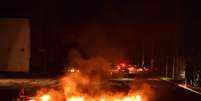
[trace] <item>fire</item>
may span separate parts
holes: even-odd
[[[41,101],[51,101],[51,96],[49,95],[44,95],[41,97]]]
[[[100,101],[105,101],[105,98],[101,98]]]
[[[93,88],[97,86],[96,85],[90,86],[91,82],[85,77],[79,73],[78,74],[70,75],[69,75],[61,80],[62,82],[62,87],[61,89],[47,90],[49,89],[45,90],[43,89],[39,90],[39,92],[37,96],[37,99],[31,100],[30,101],[68,101],[142,101],[141,95],[143,95],[143,93],[139,95],[138,95],[139,93],[135,94],[137,93],[134,91],[129,92],[128,95],[120,94],[122,93],[116,94],[117,93],[113,94],[112,92],[106,92],[108,93],[102,92],[101,91],[101,89]],[[86,91],[85,89],[83,90],[83,87],[89,87],[89,88],[86,93],[82,91]],[[98,90],[93,92],[94,89],[96,89]],[[102,93],[100,93],[96,92],[99,91]],[[89,91],[93,91],[92,93]],[[142,100],[145,101],[147,100]]]
[[[127,97],[122,100],[123,101],[134,101],[136,100],[132,97]]]
[[[95,100],[93,99],[85,99],[84,97],[80,96],[73,96],[69,98],[66,99],[66,101],[142,101],[141,98],[141,96],[139,95],[135,96],[126,96],[122,98],[109,97],[107,98],[100,98]]]
[[[98,97],[82,96],[69,96],[67,97],[66,95],[65,101],[142,101],[142,100],[140,95],[132,96],[117,96],[115,95],[111,96],[105,95],[102,97]],[[35,98],[37,99],[31,99],[28,101],[64,101],[62,100],[54,99],[54,97],[49,95],[50,94],[45,94],[45,95],[38,97]]]
[[[115,97],[114,101],[122,101],[120,99],[116,99]]]
[[[74,71],[75,73],[75,69],[73,68],[69,71],[73,73]]]
[[[29,101],[52,101],[51,98],[52,97],[48,94],[44,95],[40,97],[35,97],[30,99]],[[24,101],[24,100],[23,99],[23,101]]]
[[[62,79],[62,84],[61,89],[42,89],[38,91],[38,94],[36,94],[36,99],[30,100],[28,101],[147,101],[145,96],[144,93],[140,92],[133,91],[131,90],[127,95],[119,93],[112,94],[114,93],[110,92],[106,92],[102,91],[101,93],[101,89],[95,88],[93,88],[97,86],[96,85],[90,86],[92,85],[87,85],[92,83],[87,78],[80,74],[83,74],[81,73],[77,73],[79,74],[69,75],[67,77]],[[85,90],[87,86],[90,89]],[[98,90],[94,91],[92,90],[96,89]],[[143,100],[142,98],[141,94],[142,96],[143,94]],[[84,91],[83,88],[83,87],[85,87]],[[98,92],[97,91],[100,91],[100,93]],[[92,91],[93,91],[94,92],[89,92]]]
[[[74,96],[70,98],[65,101],[85,101],[83,97],[79,96]]]
[[[126,68],[126,64],[124,63],[119,64],[124,68],[125,66]]]
[[[122,68],[118,65],[117,68],[119,70]]]
[[[141,96],[139,95],[136,96],[136,101],[141,101]]]
[[[80,72],[78,73],[69,73],[69,70],[68,72],[64,77],[60,78],[58,88],[52,88],[52,90],[48,88],[44,90],[43,89],[39,90],[37,94],[35,95],[39,98],[29,101],[149,101],[146,99],[148,99],[146,94],[150,94],[153,93],[149,89],[151,88],[147,87],[144,89],[146,90],[136,89],[137,86],[132,89],[132,87],[131,88],[129,91],[130,92],[115,92],[109,90],[113,89],[118,90],[118,88],[113,88],[112,88],[114,84],[116,86],[116,81],[115,83],[108,81],[105,80],[105,81],[98,77],[101,76],[102,78],[102,75],[95,75],[102,69],[97,69],[97,71],[93,68],[91,72],[85,71],[81,69],[81,71],[77,70],[74,68],[72,68],[70,72]],[[146,91],[146,92],[149,91],[151,92],[146,93],[142,93]],[[104,75],[103,77],[105,78],[108,77]],[[126,66],[126,64],[121,64],[124,66]],[[131,86],[136,86],[131,84],[130,86]],[[111,89],[108,87],[112,86],[111,88]],[[90,74],[91,75],[86,75],[86,74]],[[117,87],[120,85],[117,83],[118,86]]]

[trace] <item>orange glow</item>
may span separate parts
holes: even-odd
[[[121,101],[135,101],[134,97],[132,97],[128,96],[130,97],[126,97]]]
[[[50,101],[51,100],[51,96],[49,95],[44,95],[41,97],[41,101]]]
[[[75,72],[75,69],[73,68],[69,71],[71,72]]]
[[[85,85],[89,83],[91,83],[87,78],[82,75],[82,73],[76,73],[76,75],[69,75],[63,78],[62,79],[61,81],[63,89],[62,90],[62,91],[57,90],[55,91],[52,90],[48,91],[41,89],[41,91],[39,91],[36,99],[30,101],[64,101],[142,101],[141,97],[140,95],[136,95],[135,91],[130,91],[128,95],[117,94],[105,93],[104,92],[94,96],[93,97],[85,93],[79,91],[81,87],[77,84],[81,84]],[[75,72],[77,72],[76,70]],[[42,95],[44,96],[41,96]]]
[[[97,98],[92,98],[88,96],[87,97],[85,96],[86,97],[82,96],[72,96],[68,98],[68,97],[64,100],[67,101],[142,101],[141,98],[141,96],[140,95],[132,96],[123,96],[119,98],[114,96],[107,97]],[[50,95],[46,94],[48,95],[45,95],[41,97],[38,97],[41,99],[39,100],[40,99],[36,100],[38,99],[34,100],[34,99],[28,101],[56,101],[52,99]]]
[[[83,97],[78,96],[74,96],[70,98],[65,101],[85,101]]]
[[[100,101],[106,101],[105,98],[101,98]]]
[[[136,96],[136,101],[141,101],[141,96],[139,95]]]
[[[123,63],[120,65],[123,67],[127,66]]]
[[[70,73],[65,76],[60,80],[61,86],[63,88],[59,89],[43,89],[39,90],[37,94],[36,95],[36,99],[29,101],[143,101],[148,101],[146,97],[148,96],[146,95],[144,95],[144,93],[140,91],[130,90],[126,96],[124,93],[117,93],[101,91],[103,89],[99,88],[94,88],[97,85],[99,86],[96,81],[96,84],[94,84],[95,82],[91,82],[89,78],[81,72],[79,73]],[[69,70],[73,70],[69,72],[79,72],[75,69],[71,69]],[[87,88],[87,93],[84,87],[91,87],[88,89]],[[92,84],[93,83],[94,86],[89,85],[87,84]],[[94,95],[90,95],[95,93],[97,92],[98,93]],[[150,89],[146,88],[146,92],[148,90]],[[88,91],[88,90],[92,90],[91,91],[92,92]],[[93,88],[94,89],[96,90],[93,91]],[[100,91],[100,93],[98,92],[96,91]]]
[[[122,68],[118,65],[117,68],[119,70]]]
[[[141,101],[141,96],[139,95],[135,96],[126,96],[120,99],[120,98],[111,97],[96,99],[91,98],[93,99],[85,99],[84,97],[80,96],[73,96],[69,98],[66,99],[66,101]]]
[[[114,101],[122,101],[119,99],[115,98]]]

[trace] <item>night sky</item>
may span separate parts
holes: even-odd
[[[25,0],[8,0],[4,3],[0,3],[0,17],[28,17],[37,22],[40,27],[41,25],[41,31],[46,34],[43,35],[45,41],[43,42],[48,49],[54,48],[59,49],[55,52],[59,52],[61,56],[66,56],[69,50],[73,48],[77,49],[83,57],[88,58],[99,55],[111,59],[115,59],[119,58],[120,60],[137,59],[141,59],[144,49],[144,54],[145,58],[150,59],[152,52],[155,58],[156,57],[176,55],[184,55],[193,49],[197,50],[200,46],[199,41],[200,24],[199,3],[194,1],[172,0],[122,0],[71,0],[73,1],[65,0],[54,0],[56,1],[48,0],[35,0],[31,1]]]

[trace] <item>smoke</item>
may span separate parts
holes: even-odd
[[[86,74],[91,76],[90,74],[97,71],[101,72],[106,70],[110,68],[111,67],[111,63],[108,60],[101,56],[95,56],[88,59],[84,59],[82,55],[75,49],[71,49],[73,50],[70,50],[68,57],[69,62],[69,66],[78,66],[78,67],[83,73],[87,73]],[[94,74],[98,74],[100,73],[96,73]]]
[[[111,67],[111,63],[106,59],[100,56],[95,56],[91,58],[87,59],[84,59],[81,55],[76,49],[71,49],[68,56],[69,63],[69,67],[74,67],[76,66],[80,71],[80,73],[71,74],[67,73],[61,81],[64,86],[65,87],[71,87],[71,92],[74,91],[72,92],[79,93],[76,91],[82,92],[86,92],[92,94],[100,90],[100,84],[108,80],[109,79],[105,79],[108,78],[109,71],[108,71]],[[66,89],[68,93],[68,90],[69,88],[63,88]],[[66,85],[67,84],[67,86]]]
[[[130,86],[130,88],[128,92],[127,93],[119,92],[110,92],[112,91],[102,89],[100,84],[96,84],[98,83],[92,81],[89,79],[90,77],[81,73],[78,73],[74,74],[66,75],[60,80],[61,84],[61,87],[63,88],[57,89],[50,89],[44,88],[39,90],[37,93],[36,97],[40,97],[46,95],[50,95],[51,99],[51,101],[75,101],[146,101],[155,100],[156,96],[154,95],[157,93],[152,86],[145,82],[140,80],[137,80],[137,82],[133,82]],[[136,96],[140,96],[142,100],[136,100]],[[109,85],[107,81],[107,84],[103,84],[105,85]],[[115,89],[119,89],[121,88],[117,88]]]
[[[176,46],[174,45],[180,42],[181,21],[180,18],[181,17],[180,12],[180,6],[176,3],[172,1],[165,3],[159,2],[161,3],[152,4],[142,3],[138,3],[131,1],[122,2],[104,1],[103,7],[98,10],[93,8],[90,10],[83,11],[95,16],[91,17],[85,17],[89,19],[81,19],[81,22],[78,23],[76,22],[65,27],[64,30],[71,30],[68,32],[64,31],[66,39],[64,39],[69,46],[68,42],[71,41],[77,44],[77,48],[79,49],[81,54],[87,57],[96,56],[101,56],[105,58],[110,59],[108,60],[116,63],[124,61],[129,61],[128,57],[129,58],[135,57],[140,58],[142,54],[142,50],[144,49],[145,57],[150,58],[152,54],[150,49],[154,48],[154,55],[157,56],[165,55],[169,55],[174,52]],[[93,10],[91,11],[95,11],[99,14],[95,15],[89,11]],[[172,9],[167,9],[167,4],[172,6]],[[83,8],[80,9],[83,10]]]
[[[69,52],[68,58],[69,62],[69,66],[75,67],[79,68],[80,72],[76,72],[72,73],[67,72],[64,76],[60,78],[60,86],[56,89],[42,89],[37,92],[37,96],[49,95],[52,97],[52,101],[64,101],[64,99],[67,101],[138,101],[140,100],[136,100],[136,96],[140,95],[143,99],[143,101],[149,101],[150,99],[154,99],[155,95],[154,89],[147,83],[146,83],[142,80],[135,80],[129,84],[126,83],[122,85],[121,83],[115,83],[110,81],[109,70],[111,67],[111,62],[107,59],[101,56],[94,56],[90,58],[87,59],[83,58],[83,57],[77,49],[71,49]],[[122,89],[122,91],[119,90]]]
[[[69,48],[68,50],[73,48],[79,51],[80,55],[82,55],[84,59],[85,58],[92,58],[98,56],[100,56],[104,58],[113,63],[127,62],[130,55],[131,55],[135,54],[136,44],[136,39],[135,33],[131,33],[133,29],[124,27],[121,28],[120,26],[112,26],[116,23],[110,24],[112,23],[106,23],[99,21],[93,21],[83,25],[79,28],[75,30],[76,29],[71,29],[71,31],[67,32],[62,36],[64,36],[62,39],[64,44]],[[65,51],[68,52],[69,54],[69,51]]]
[[[143,101],[150,101],[155,100],[155,94],[158,92],[155,92],[155,90],[152,84],[151,86],[150,83],[148,83],[144,80],[137,79],[139,80],[134,80],[130,86],[130,89],[128,94],[130,95],[134,95],[139,94],[143,97]]]

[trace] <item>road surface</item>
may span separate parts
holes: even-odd
[[[201,101],[201,95],[197,94],[182,88],[170,83],[163,81],[159,79],[141,79],[134,81],[133,85],[134,84],[136,84],[136,88],[141,88],[141,89],[146,91],[143,92],[145,92],[149,100],[150,101]]]
[[[123,83],[116,87],[117,88],[113,87],[110,88],[117,92],[119,91],[128,92],[132,90],[133,91],[139,91],[144,96],[146,96],[143,98],[149,101],[201,101],[201,95],[194,93],[185,89],[179,87],[175,85],[161,80],[156,78],[141,78],[137,77],[133,79],[135,80],[129,79],[117,79],[115,80],[119,82],[117,83]],[[26,81],[25,79],[21,80],[22,79],[0,79],[0,96],[0,101],[10,101],[18,95],[19,91],[19,87],[22,86],[20,80],[23,81],[25,80]],[[33,84],[40,84],[44,86],[44,84],[49,84],[47,83],[53,82],[54,84],[54,81],[50,79],[49,80],[41,79],[40,80],[28,79],[26,83],[30,83],[36,82]],[[34,91],[34,88],[30,88],[32,87],[28,88],[32,90]],[[5,83],[9,84],[7,86]],[[17,85],[20,85],[18,88]],[[4,84],[5,85],[1,85],[2,84]]]

